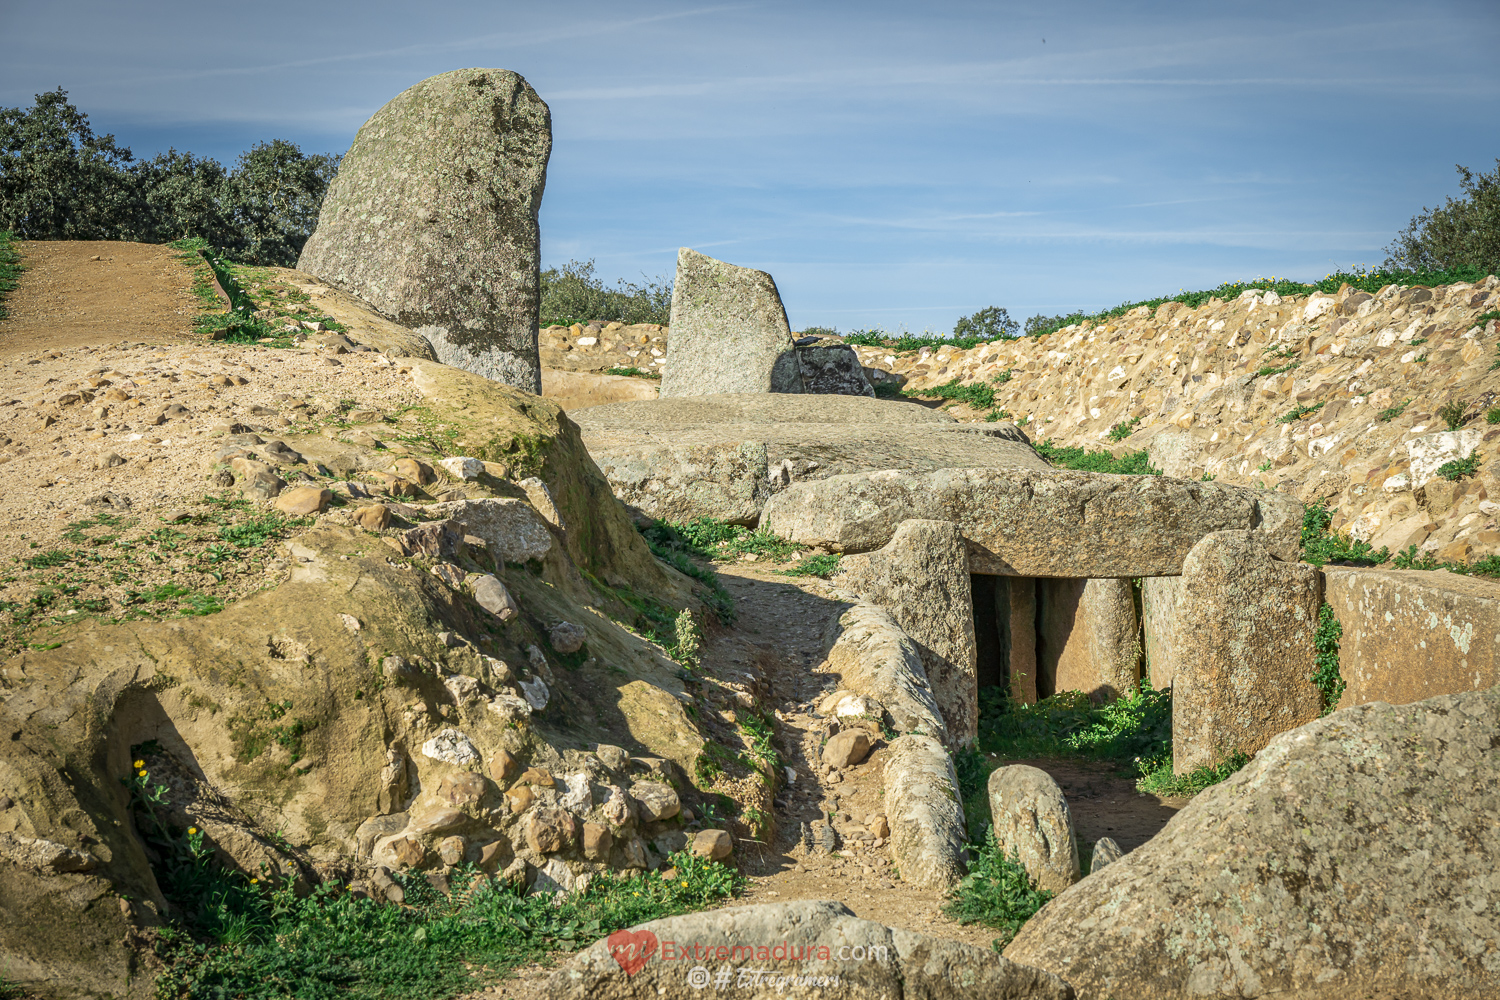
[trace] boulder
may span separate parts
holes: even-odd
[[[566,655],[574,653],[582,649],[587,639],[587,633],[582,626],[566,621],[562,621],[552,626],[548,633],[548,637],[554,649],[559,653]]]
[[[1141,654],[1132,583],[1128,578],[1040,580],[1041,613],[1038,619],[1041,657],[1036,670],[1053,691],[1082,691],[1098,703],[1135,692],[1139,678]]]
[[[1104,837],[1095,842],[1091,857],[1089,875],[1097,872],[1106,866],[1123,857],[1124,853],[1116,841],[1109,837]]]
[[[1300,550],[1301,504],[1289,497],[1246,488],[1145,476],[1128,476],[1014,467],[1006,468],[949,468],[927,473],[892,470],[831,477],[825,480],[795,483],[770,499],[761,526],[788,540],[841,553],[868,552],[886,545],[902,522],[913,518],[954,521],[969,546],[969,572],[1013,576],[1090,578],[1177,575],[1190,547],[1213,531],[1253,528],[1275,555],[1295,560]]]
[[[794,393],[803,391],[801,374],[787,319],[773,277],[764,272],[729,264],[682,247],[679,251],[672,299],[668,353],[660,390],[661,397],[696,396],[727,392]]]
[[[989,776],[987,791],[997,845],[1006,856],[1015,855],[1038,889],[1058,894],[1080,880],[1080,866],[1074,827],[1067,801],[1055,780],[1045,771],[1026,765],[1010,765],[997,768]]]
[[[874,397],[875,393],[854,350],[843,344],[819,345],[815,344],[796,348],[804,392],[812,394],[830,394]]]
[[[565,850],[573,844],[575,837],[575,820],[572,814],[562,809],[544,806],[539,806],[528,813],[525,820],[525,835],[528,846],[539,853],[550,853]]]
[[[360,128],[323,203],[317,227],[302,251],[298,268],[360,298],[429,341],[438,360],[535,393],[540,391],[537,328],[539,297],[539,210],[551,144],[549,109],[525,80],[513,72],[496,69],[463,69],[428,78],[396,96]]]
[[[361,527],[373,531],[381,531],[388,527],[391,521],[391,509],[385,505],[377,503],[356,508],[351,514],[352,520]]]
[[[845,557],[839,587],[886,610],[897,625],[917,646],[933,696],[942,714],[949,738],[960,744],[970,742],[977,733],[977,692],[975,627],[966,544],[955,525],[945,520],[911,520],[901,523],[888,543],[878,551]]]
[[[656,781],[637,781],[629,790],[630,797],[635,803],[640,816],[647,822],[660,821],[677,815],[681,807],[680,800],[675,790],[665,783]]]
[[[1199,794],[1152,839],[1052,901],[1021,929],[1005,956],[1064,975],[1081,996],[1137,1000],[1168,997],[1297,997],[1315,1000],[1368,996],[1454,998],[1500,995],[1500,919],[1493,859],[1500,850],[1500,772],[1493,761],[1500,742],[1500,688],[1398,705],[1373,703],[1345,709],[1276,737],[1239,773]]]
[[[565,1000],[680,1000],[702,996],[709,981],[696,981],[696,966],[712,974],[723,968],[737,970],[733,994],[746,1000],[780,1000],[785,997],[835,996],[852,1000],[889,1000],[893,998],[953,998],[964,996],[1042,1000],[1072,1000],[1074,993],[1058,976],[1016,964],[987,949],[892,928],[857,917],[840,903],[819,900],[732,907],[652,921],[613,933],[573,957],[544,984],[545,995]]]
[[[951,757],[934,737],[908,734],[895,739],[885,751],[882,789],[890,831],[892,857],[904,880],[920,887],[948,888],[963,876],[966,830],[963,807],[958,794],[958,784]]]
[[[518,604],[503,583],[492,574],[480,574],[472,579],[470,585],[475,602],[502,621],[508,621],[517,616],[520,611]]]
[[[946,743],[948,736],[942,715],[933,696],[918,647],[896,624],[884,609],[861,600],[831,618],[824,636],[825,658],[828,670],[840,677],[841,688],[879,703],[898,733],[920,732]]]
[[[607,860],[613,843],[613,834],[607,826],[591,822],[584,822],[583,827],[583,850],[586,857],[590,860],[601,861]]]
[[[1314,637],[1321,600],[1318,572],[1312,565],[1277,561],[1250,530],[1211,533],[1194,546],[1183,563],[1181,588],[1173,611],[1175,648],[1168,651],[1173,688],[1173,764],[1179,775],[1221,761],[1236,751],[1252,754],[1264,747],[1273,736],[1319,717],[1323,698],[1310,679],[1315,669]]]
[[[277,510],[294,517],[305,516],[325,511],[332,500],[332,494],[329,490],[317,487],[303,486],[282,491],[277,497],[274,506]]]
[[[868,733],[861,729],[845,729],[829,738],[822,751],[822,760],[826,765],[840,769],[855,765],[863,761],[868,754],[873,744]]]
[[[507,498],[488,498],[451,501],[429,505],[424,512],[433,517],[443,518],[458,526],[464,534],[473,535],[483,539],[489,552],[498,563],[521,563],[543,559],[552,548],[554,539],[547,523],[526,500]]]
[[[718,829],[701,830],[693,836],[689,849],[696,855],[715,861],[719,861],[729,857],[733,850],[733,842],[729,832]]]
[[[574,414],[590,453],[621,499],[651,516],[684,521],[703,515],[753,525],[770,494],[789,483],[843,474],[897,468],[923,472],[952,467],[1022,467],[1044,470],[1050,467],[1033,451],[1025,434],[1011,424],[960,424],[949,414],[910,403],[846,395],[728,393],[601,405]]]

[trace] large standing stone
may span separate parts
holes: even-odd
[[[1041,582],[1042,604],[1039,673],[1050,679],[1052,691],[1083,691],[1098,703],[1133,693],[1139,679],[1140,645],[1131,583],[1127,578],[1045,580]]]
[[[952,522],[911,519],[900,524],[890,541],[879,551],[844,558],[840,586],[859,597],[885,609],[900,628],[917,644],[928,680],[952,741],[965,745],[977,735],[977,655],[968,561],[964,540]]]
[[[946,726],[933,696],[918,647],[895,623],[885,610],[869,602],[859,601],[830,620],[824,635],[825,655],[828,670],[839,675],[842,688],[877,701],[894,728],[901,733],[919,732],[948,742]]]
[[[1035,704],[1039,697],[1037,681],[1037,657],[1035,619],[1035,606],[1038,581],[1032,578],[1012,577],[1007,580],[1007,607],[1003,610],[1009,613],[1009,685],[1011,698],[1019,704]]]
[[[670,318],[671,337],[660,392],[662,398],[732,392],[797,393],[804,391],[799,362],[782,303],[773,278],[768,273],[729,264],[685,248],[679,250]]]
[[[1319,717],[1322,695],[1309,679],[1315,668],[1314,636],[1321,599],[1318,571],[1308,564],[1280,562],[1248,530],[1211,533],[1191,549],[1183,565],[1181,589],[1174,612],[1176,642],[1169,669],[1173,676],[1173,769],[1180,774],[1222,760],[1237,750],[1253,755],[1276,735]]]
[[[841,553],[867,552],[887,544],[902,521],[918,518],[956,522],[969,547],[969,572],[1011,576],[1092,578],[1178,575],[1188,550],[1207,533],[1235,529],[1253,529],[1279,557],[1294,559],[1299,549],[1302,504],[1284,495],[1215,483],[1020,467],[947,467],[923,474],[895,469],[843,475],[792,484],[767,502],[761,526],[788,540]]]
[[[950,756],[934,737],[907,734],[891,742],[884,755],[883,796],[890,828],[892,854],[904,880],[919,887],[946,888],[956,883],[963,873],[963,854],[967,837],[963,807],[959,798],[957,777]]]
[[[1241,772],[1195,796],[1156,836],[1055,899],[1026,924],[1006,951],[1006,957],[1061,974],[1085,997],[1143,1000],[1167,997],[1455,998],[1500,996],[1500,887],[1493,860],[1500,854],[1500,688],[1399,705],[1373,703],[1342,710],[1275,738]]]
[[[1054,779],[1045,771],[1026,765],[1001,766],[990,774],[987,787],[997,845],[1006,856],[1015,855],[1040,890],[1059,893],[1080,880],[1080,865],[1071,813],[1065,797]]]
[[[1172,685],[1175,659],[1171,653],[1177,643],[1175,609],[1181,586],[1180,577],[1147,577],[1142,582],[1142,605],[1144,642],[1148,677],[1153,689],[1164,690]]]
[[[541,392],[536,330],[539,304],[539,212],[551,143],[549,108],[517,73],[495,69],[463,69],[432,77],[407,89],[380,109],[359,130],[324,201],[317,228],[303,250],[298,267],[354,295],[429,340],[439,361],[534,392]]]

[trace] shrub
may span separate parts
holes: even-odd
[[[1477,473],[1480,460],[1479,454],[1477,452],[1466,458],[1449,461],[1438,467],[1437,474],[1447,480],[1456,481],[1473,476]]]
[[[16,288],[18,278],[23,269],[20,256],[13,248],[14,235],[9,231],[0,229],[0,320],[9,316],[4,302],[10,292]]]
[[[1109,440],[1118,442],[1131,435],[1135,426],[1141,421],[1142,417],[1138,415],[1127,420],[1116,423],[1110,429],[1108,435]]]
[[[1451,400],[1436,410],[1436,416],[1443,421],[1448,430],[1458,430],[1464,422],[1466,406],[1462,400]]]
[[[980,310],[969,316],[962,317],[956,322],[953,333],[955,339],[967,339],[971,338],[982,341],[989,341],[1016,336],[1020,329],[1020,325],[1010,317],[1007,310],[1001,307],[990,306]]]
[[[1333,513],[1324,503],[1320,502],[1305,508],[1300,538],[1303,560],[1315,566],[1321,566],[1331,562],[1340,564],[1373,566],[1385,562],[1389,557],[1389,550],[1384,547],[1377,551],[1368,543],[1330,532]]]
[[[840,564],[841,556],[837,554],[822,554],[804,557],[797,565],[785,570],[776,570],[778,574],[793,576],[814,576],[826,579],[838,572]]]
[[[627,324],[646,323],[664,325],[669,324],[673,286],[672,279],[662,276],[654,280],[643,277],[646,283],[638,285],[620,279],[614,289],[607,288],[594,274],[594,260],[583,262],[573,260],[559,268],[549,268],[540,272],[540,321],[542,325],[568,324],[593,320],[616,321]]]
[[[997,843],[991,828],[982,845],[971,849],[972,858],[968,874],[952,891],[942,910],[950,918],[964,925],[977,923],[1000,930],[1002,936],[995,942],[996,948],[1002,948],[1011,941],[1022,926],[1052,897],[1051,893],[1036,888],[1015,854],[1007,857]]]
[[[1162,471],[1150,466],[1148,452],[1144,449],[1117,457],[1104,450],[1088,451],[1081,447],[1057,446],[1048,441],[1036,441],[1033,448],[1047,461],[1054,466],[1081,471],[1133,475],[1161,475]]]
[[[1315,660],[1316,668],[1310,679],[1322,695],[1324,716],[1332,711],[1347,686],[1341,676],[1339,655],[1342,626],[1338,620],[1331,605],[1325,602],[1321,607],[1314,638]]]
[[[1321,401],[1310,406],[1297,405],[1289,412],[1278,418],[1278,423],[1286,424],[1299,420],[1303,417],[1315,412],[1325,406],[1324,402]]]
[[[1442,208],[1421,210],[1387,248],[1386,266],[1415,270],[1431,270],[1471,267],[1490,274],[1500,270],[1500,159],[1496,159],[1496,171],[1476,174],[1461,165],[1457,166],[1463,197],[1456,200],[1449,197]]]
[[[1026,320],[1023,329],[1023,336],[1034,337],[1050,332],[1068,324],[1070,320],[1066,315],[1049,316],[1037,313]]]
[[[1500,424],[1500,407],[1488,409],[1485,415],[1486,422],[1491,425]]]

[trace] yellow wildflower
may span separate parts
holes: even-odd
[[[198,829],[195,827],[188,827],[188,833],[190,836],[198,834]]]
[[[143,769],[138,772],[140,777],[147,777],[148,773],[146,770]]]
[[[134,767],[138,769],[143,768],[145,765],[144,760],[136,760],[134,763]]]

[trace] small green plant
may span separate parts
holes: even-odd
[[[1416,545],[1412,544],[1395,556],[1393,562],[1394,567],[1398,569],[1429,570],[1434,570],[1439,568],[1441,564],[1432,553],[1420,551]]]
[[[1002,409],[996,408],[987,413],[984,419],[988,422],[997,422],[1003,420],[1009,419],[1013,416],[1009,411]]]
[[[996,385],[1002,385],[1011,381],[1014,375],[1014,369],[1005,369],[993,375],[990,381]]]
[[[1446,426],[1449,431],[1457,430],[1463,425],[1466,411],[1466,404],[1461,400],[1454,399],[1448,402],[1436,410],[1436,415]]]
[[[841,556],[837,554],[822,554],[804,557],[800,562],[788,569],[774,571],[781,575],[798,576],[813,576],[826,579],[838,572]]]
[[[675,644],[669,651],[673,659],[682,664],[684,668],[691,672],[696,671],[700,665],[701,634],[698,625],[689,609],[684,608],[674,621]]]
[[[1002,935],[994,944],[1000,949],[1009,943],[1024,924],[1052,897],[1052,893],[1037,889],[1016,855],[1006,856],[995,840],[993,829],[988,829],[984,844],[971,848],[972,858],[968,875],[958,883],[942,908],[949,918],[966,925],[978,923],[998,930]]]
[[[1480,461],[1480,457],[1477,452],[1465,458],[1452,460],[1438,467],[1436,471],[1439,476],[1450,481],[1457,481],[1467,477],[1472,477],[1477,473]]]
[[[1299,361],[1293,360],[1286,364],[1278,367],[1269,365],[1263,366],[1255,372],[1255,378],[1264,377],[1282,374],[1296,368],[1300,365]]]
[[[1200,476],[1200,481],[1205,482],[1213,481],[1215,479],[1215,475],[1206,471]]]
[[[621,376],[644,378],[656,380],[661,380],[661,372],[633,367],[613,367],[606,370],[606,374]]]
[[[903,390],[902,395],[907,398],[934,397],[962,403],[976,410],[988,410],[995,407],[995,393],[992,387],[980,382],[961,384],[957,377],[940,386],[911,390]]]
[[[1333,710],[1346,687],[1346,683],[1341,676],[1339,654],[1343,627],[1335,615],[1333,607],[1325,601],[1319,611],[1318,624],[1314,633],[1315,670],[1310,679],[1319,690],[1323,700],[1323,715],[1329,714]]]
[[[1495,407],[1486,411],[1485,416],[1486,422],[1491,425],[1500,424],[1500,407]]]
[[[1123,440],[1131,434],[1136,425],[1140,423],[1142,417],[1138,415],[1128,420],[1116,423],[1110,429],[1108,433],[1109,440],[1117,442]]]
[[[1333,512],[1321,501],[1305,508],[1300,538],[1303,560],[1318,567],[1331,562],[1340,564],[1373,566],[1385,562],[1389,557],[1389,550],[1384,547],[1377,551],[1370,544],[1331,531]]]
[[[1251,758],[1242,752],[1236,751],[1218,764],[1201,766],[1187,774],[1179,776],[1174,774],[1170,759],[1160,762],[1148,773],[1136,782],[1138,791],[1169,797],[1189,797],[1227,779],[1250,762]]]
[[[1049,441],[1041,440],[1034,444],[1035,450],[1046,460],[1054,466],[1081,471],[1133,475],[1162,475],[1161,470],[1151,467],[1147,450],[1143,449],[1117,457],[1104,450],[1086,451],[1083,447],[1056,446]]]
[[[1325,405],[1324,400],[1309,406],[1297,405],[1290,411],[1279,418],[1277,422],[1283,424],[1291,423],[1319,410]]]
[[[1381,411],[1377,415],[1377,420],[1384,422],[1389,422],[1401,416],[1404,411],[1413,400],[1409,398],[1400,404],[1392,406]]]
[[[1270,459],[1266,459],[1259,465],[1255,467],[1255,471],[1265,473],[1271,469],[1273,464]]]

